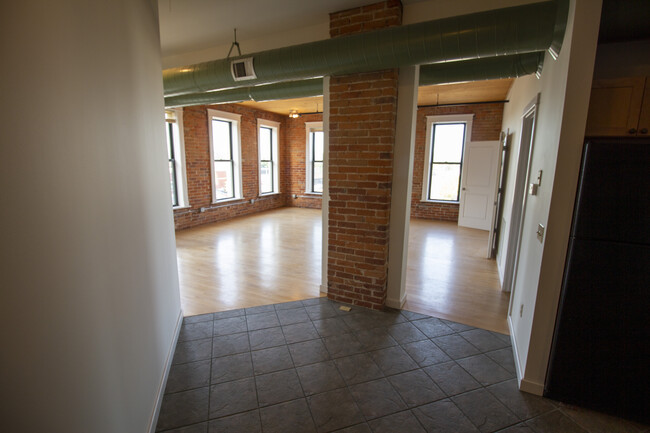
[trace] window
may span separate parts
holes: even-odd
[[[473,115],[427,116],[427,141],[428,145],[426,149],[424,173],[425,180],[422,197],[422,201],[440,201],[459,202],[460,196],[462,166],[465,144],[467,140],[467,131],[471,131]]]
[[[236,199],[241,198],[240,120],[241,116],[235,114],[208,109],[211,159],[212,163],[213,195],[213,202]]]
[[[258,144],[259,166],[259,195],[279,193],[279,172],[278,135],[279,123],[269,121],[262,119],[258,119]]]
[[[307,140],[307,149],[306,186],[306,193],[313,193],[322,194],[323,190],[323,169],[324,141],[324,135],[322,122],[306,122]]]
[[[182,207],[187,206],[186,176],[185,172],[184,155],[184,145],[181,134],[182,128],[182,109],[165,110],[165,123],[169,174],[171,195],[173,207]]]

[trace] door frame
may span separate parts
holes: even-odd
[[[521,237],[527,197],[527,186],[531,167],[537,114],[540,101],[540,93],[526,106],[521,117],[521,134],[519,142],[519,151],[516,175],[514,185],[512,211],[511,209],[508,243],[504,268],[504,275],[502,287],[502,291],[511,293],[510,299],[514,299],[513,292],[515,287],[521,242]],[[512,304],[510,306],[508,315],[512,315]]]

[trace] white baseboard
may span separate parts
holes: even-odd
[[[388,307],[396,309],[402,309],[403,306],[406,301],[406,293],[404,293],[401,299],[390,298],[386,298],[386,302],[385,303]]]
[[[156,404],[150,420],[149,429],[148,428],[149,433],[155,433],[155,431],[159,415],[168,377],[180,332],[183,321],[183,313],[181,309],[178,316],[173,339],[168,351],[162,376],[157,393]]]
[[[520,390],[532,394],[542,396],[544,391],[544,384],[540,384],[529,380],[523,377],[523,371],[519,359],[520,359],[517,351],[516,336],[510,315],[509,315],[507,321],[509,327],[511,344],[512,345],[517,377],[518,386]]]
[[[321,284],[320,287],[320,292],[323,293],[327,293],[328,291],[327,292],[327,288],[326,286]]]

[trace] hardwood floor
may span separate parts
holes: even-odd
[[[321,276],[321,210],[291,208],[282,208],[262,213],[176,232],[182,307],[185,315],[192,315],[322,296],[319,291]],[[508,294],[501,293],[495,262],[485,258],[487,232],[459,227],[454,223],[413,219],[411,224],[407,278],[407,302],[403,308],[507,334],[506,314],[508,305]]]

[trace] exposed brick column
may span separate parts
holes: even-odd
[[[382,309],[385,305],[387,281],[389,227],[397,103],[398,73],[396,69],[330,78],[329,156],[328,273],[328,298],[374,309]],[[333,37],[401,24],[402,7],[399,1],[388,0],[383,2],[330,14],[330,33]]]

